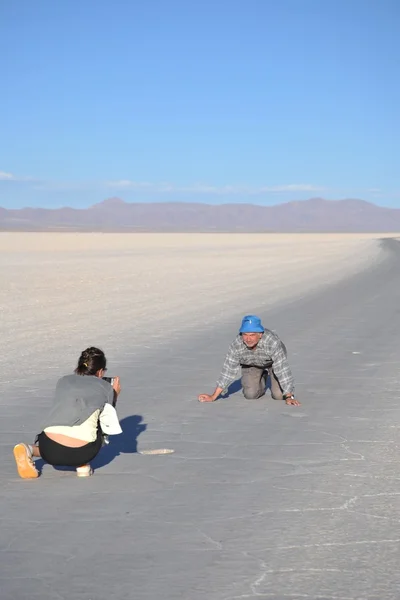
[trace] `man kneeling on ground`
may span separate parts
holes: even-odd
[[[259,317],[252,315],[244,316],[238,335],[229,348],[217,386],[212,395],[202,394],[197,398],[201,402],[211,402],[216,400],[228,387],[234,380],[241,366],[241,381],[244,395],[246,399],[256,399],[261,397],[265,394],[267,376],[270,375],[272,399],[283,400],[289,405],[299,406],[300,404],[295,398],[293,377],[287,359],[286,347],[276,334],[269,330],[264,328]]]

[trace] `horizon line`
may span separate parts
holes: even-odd
[[[400,208],[379,205],[361,198],[348,197],[333,199],[329,199],[319,196],[315,196],[305,199],[298,199],[285,201],[272,204],[261,204],[250,202],[227,202],[215,203],[195,201],[175,200],[137,201],[128,201],[118,196],[110,196],[91,205],[75,207],[77,206],[61,205],[52,207],[36,205],[27,205],[16,208],[7,208],[0,205],[0,210],[13,211],[19,211],[28,209],[35,210],[48,210],[52,211],[64,209],[69,209],[78,211],[85,210],[104,204],[108,202],[117,201],[122,204],[129,205],[165,205],[169,204],[180,205],[196,205],[212,207],[231,206],[255,206],[261,208],[269,208],[291,204],[302,204],[313,201],[320,201],[328,203],[351,202],[357,202],[374,206],[378,208],[392,210],[400,210]]]

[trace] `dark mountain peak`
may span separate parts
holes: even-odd
[[[314,197],[304,201],[299,201],[303,203],[304,202],[311,206],[312,205],[321,205],[326,204],[330,202],[332,202],[328,200],[320,197]]]
[[[120,198],[116,197],[111,197],[93,205],[89,208],[99,208],[114,209],[120,207],[124,207],[128,204],[125,201]]]

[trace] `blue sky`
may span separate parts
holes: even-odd
[[[330,199],[357,197],[385,206],[400,207],[400,2],[396,0],[91,0],[1,0],[0,5],[0,55],[2,83],[0,98],[0,206],[88,206],[114,195],[129,201],[251,202],[257,204],[273,204],[319,196]]]

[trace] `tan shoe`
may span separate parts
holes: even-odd
[[[27,445],[23,443],[15,445],[13,452],[16,463],[19,476],[24,479],[37,478],[39,477],[39,473],[34,464],[32,459],[32,455]]]
[[[89,464],[88,465],[84,465],[76,468],[76,472],[78,477],[88,477],[92,475],[93,474],[93,470]]]

